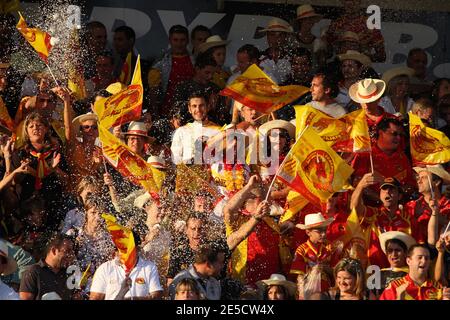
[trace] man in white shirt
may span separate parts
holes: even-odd
[[[176,286],[182,279],[191,278],[195,280],[200,291],[200,296],[205,299],[210,300],[220,300],[221,296],[221,289],[220,282],[216,279],[219,275],[224,266],[225,258],[225,254],[224,249],[222,249],[211,244],[202,246],[196,254],[194,263],[190,265],[188,269],[182,271],[176,275],[169,287],[169,292],[171,299],[174,299]]]
[[[153,262],[144,259],[138,255],[137,261],[130,272],[126,274],[124,265],[120,261],[118,257],[108,261],[99,266],[94,275],[91,287],[90,296],[90,300],[155,300],[161,298],[163,290],[160,284],[158,271],[156,266]],[[140,244],[140,240],[137,234],[133,232],[137,251]]]
[[[182,163],[189,164],[203,164],[203,143],[209,138],[219,133],[220,127],[216,124],[208,120],[207,115],[208,110],[205,97],[201,94],[195,93],[190,96],[188,103],[189,112],[195,120],[177,129],[174,134],[171,147],[173,162],[177,165]]]
[[[305,106],[310,106],[334,118],[338,118],[346,114],[345,108],[341,105],[337,103],[335,99],[339,92],[339,89],[337,83],[330,75],[322,73],[317,73],[313,78],[311,85],[311,89],[312,101]]]
[[[4,276],[9,275],[15,272],[17,268],[17,263],[13,258],[8,255],[8,247],[5,241],[0,239],[0,275]],[[0,300],[19,300],[19,296],[17,292],[16,292],[10,287],[5,284],[0,280]]]

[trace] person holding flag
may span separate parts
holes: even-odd
[[[160,284],[158,271],[156,265],[152,262],[141,257],[139,253],[141,242],[138,234],[133,231],[118,224],[115,218],[111,215],[103,214],[107,227],[118,250],[116,258],[108,261],[100,265],[96,271],[92,282],[89,300],[156,300],[162,297],[163,290]]]

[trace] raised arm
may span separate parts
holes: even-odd
[[[375,175],[371,173],[366,173],[359,182],[352,194],[351,198],[350,209],[356,209],[356,211],[359,217],[360,217],[364,216],[365,212],[365,208],[362,197],[363,197],[363,193],[365,189],[366,188],[374,184],[379,180]]]

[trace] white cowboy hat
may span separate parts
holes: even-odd
[[[6,266],[5,266],[3,271],[2,276],[6,276],[11,274],[15,272],[17,269],[17,263],[15,259],[9,256],[7,243],[3,240],[0,240],[0,255],[6,258]]]
[[[259,132],[263,135],[267,135],[270,130],[273,129],[282,129],[286,130],[291,138],[295,138],[295,126],[291,123],[287,121],[283,120],[273,120],[265,123],[258,128]]]
[[[43,296],[42,294],[41,300],[62,300],[62,299],[57,293],[53,291],[54,292],[45,293]]]
[[[263,288],[267,286],[277,285],[282,286],[287,290],[292,297],[295,297],[297,288],[297,286],[294,282],[288,281],[284,275],[274,273],[276,274],[271,274],[270,278],[265,280],[261,280],[256,283],[258,287]]]
[[[296,13],[297,11],[297,15],[296,19],[303,19],[313,17],[318,17],[322,18],[322,15],[316,13],[313,7],[309,4],[305,4],[298,7]]]
[[[282,19],[278,18],[272,18],[274,19],[270,20],[266,28],[260,31],[262,32],[266,32],[273,31],[282,32],[293,33],[293,29],[291,25],[286,21]]]
[[[150,196],[149,192],[145,192],[145,193],[137,197],[134,201],[134,206],[140,209],[143,209],[145,205],[148,201],[152,199],[151,194]]]
[[[107,92],[114,95],[123,90],[126,88],[127,88],[127,86],[120,82],[117,82],[110,84],[106,89]]]
[[[227,40],[223,40],[219,35],[214,35],[209,37],[208,37],[205,42],[199,45],[198,50],[201,53],[206,51],[209,49],[214,47],[225,46],[232,41]]]
[[[154,168],[159,169],[167,169],[167,166],[165,161],[163,158],[156,156],[151,156],[147,159],[147,163],[148,163],[154,167]]]
[[[83,114],[74,118],[72,122],[76,128],[78,128],[77,132],[78,130],[79,132],[79,128],[82,122],[89,120],[92,120],[96,122],[98,121],[98,117],[95,113],[89,112],[90,113]]]
[[[146,127],[144,123],[142,122],[131,121],[128,127],[128,131],[121,134],[124,136],[131,135],[141,136],[149,139],[152,137],[148,136],[148,135]]]
[[[349,88],[349,95],[352,100],[358,103],[369,103],[378,100],[383,94],[386,88],[386,83],[382,80],[368,78],[361,80],[354,84]]]
[[[312,213],[314,214],[309,214],[305,216],[305,224],[298,224],[295,226],[303,230],[326,227],[331,224],[334,220],[334,218],[330,218],[326,219],[325,218],[322,214],[323,213]]]
[[[359,43],[360,42],[358,34],[354,33],[356,32],[349,31],[345,31],[338,37],[337,42],[344,42],[342,41],[354,42]]]
[[[385,81],[386,85],[389,85],[389,82],[395,77],[404,75],[405,76],[412,77],[415,73],[414,69],[407,67],[401,66],[403,67],[398,67],[390,69],[384,72],[382,76],[382,80]]]
[[[367,56],[366,55],[354,50],[347,50],[347,52],[343,54],[339,54],[338,57],[340,61],[349,60],[354,60],[359,62],[363,65],[366,66],[370,66],[371,64],[371,59]]]
[[[389,240],[396,239],[401,241],[406,245],[407,249],[408,250],[412,245],[416,244],[416,240],[414,238],[407,234],[403,232],[397,231],[388,231],[390,232],[386,232],[379,235],[379,239],[381,248],[386,255],[386,242]]]
[[[413,169],[418,173],[422,171],[428,171],[438,176],[443,179],[445,183],[450,183],[450,174],[449,172],[445,170],[443,166],[439,164],[435,164],[437,165],[428,165],[425,167],[414,167]]]

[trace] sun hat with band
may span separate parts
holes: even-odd
[[[324,228],[331,224],[334,220],[334,218],[330,218],[326,219],[322,214],[323,213],[312,213],[314,214],[309,214],[305,216],[305,224],[297,224],[296,227],[303,230],[308,230],[313,229]]]
[[[271,274],[270,278],[269,279],[261,280],[256,283],[257,286],[261,288],[265,288],[267,286],[271,286],[275,285],[284,287],[288,292],[291,297],[294,297],[296,293],[297,287],[297,286],[294,282],[288,281],[284,275],[280,274]]]
[[[366,66],[370,66],[371,64],[371,59],[367,56],[366,55],[354,50],[347,50],[346,53],[343,54],[339,54],[338,57],[340,61],[349,60],[353,60],[357,61],[363,65]]]
[[[223,40],[219,35],[215,35],[208,37],[205,42],[199,45],[198,50],[198,51],[202,53],[207,51],[209,49],[215,47],[225,46],[231,42],[232,41],[227,40]]]
[[[434,165],[428,165],[425,167],[413,167],[414,171],[417,173],[424,171],[427,171],[438,176],[442,179],[443,179],[445,183],[450,183],[450,173],[447,171],[445,169],[442,165],[438,164]]]
[[[275,32],[281,32],[292,33],[294,32],[292,26],[286,21],[282,19],[278,18],[272,18],[274,19],[270,20],[266,28],[260,31],[263,32],[270,32],[268,31]]]
[[[296,13],[297,11],[297,16],[296,18],[297,20],[315,17],[315,18],[319,18],[317,19],[324,17],[321,15],[316,13],[313,7],[309,4],[305,4],[298,7]]]
[[[278,119],[276,120],[269,121],[265,123],[258,128],[259,132],[263,135],[267,135],[268,132],[273,129],[283,129],[287,131],[289,135],[292,139],[295,139],[295,126],[291,123],[287,121]]]
[[[367,78],[369,79],[364,79],[352,85],[349,89],[349,95],[352,100],[358,103],[368,103],[373,102],[381,98],[386,88],[386,84],[383,80],[373,79]]]
[[[403,232],[397,231],[387,231],[389,232],[380,233],[379,238],[381,248],[386,255],[386,242],[390,240],[395,239],[402,241],[406,246],[408,250],[412,245],[416,244],[416,240],[414,238],[407,234]]]

